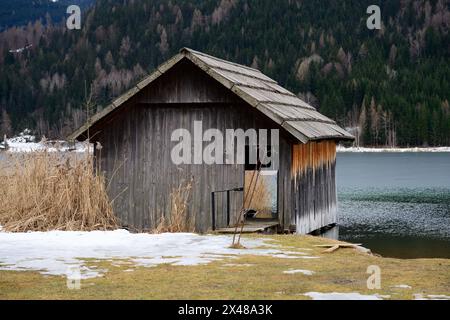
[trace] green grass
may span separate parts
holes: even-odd
[[[313,245],[334,242],[332,240],[309,236],[275,235],[273,236],[258,236],[274,240],[270,241],[289,251],[301,251],[305,248],[309,248],[308,255],[320,256],[320,259],[289,259],[249,255],[233,259],[227,257],[223,260],[196,266],[174,266],[165,264],[149,268],[135,266],[131,264],[115,265],[117,261],[112,262],[87,259],[85,264],[108,270],[103,277],[91,279],[81,280],[81,290],[68,290],[65,277],[55,276],[45,276],[36,272],[24,271],[0,271],[0,299],[308,299],[302,294],[309,291],[326,292],[358,292],[362,294],[375,294],[390,295],[392,299],[412,299],[414,293],[450,295],[450,259],[418,259],[408,260],[385,258],[363,254],[353,249],[340,249],[333,253],[322,253],[323,249]],[[381,290],[368,290],[366,282],[369,275],[366,272],[368,265],[378,265],[381,269]],[[312,276],[300,274],[284,274],[283,271],[291,269],[310,269],[315,272]],[[410,285],[413,289],[403,289],[391,287],[400,284]],[[124,272],[132,267],[133,272]]]

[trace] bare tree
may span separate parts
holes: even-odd
[[[162,25],[158,25],[157,28],[157,29],[160,34],[160,43],[158,43],[158,47],[160,51],[163,55],[167,52],[169,48],[168,37],[166,31],[166,30]]]
[[[358,131],[359,137],[357,140],[359,144],[369,143],[365,141],[364,142],[363,136],[365,129],[366,131],[367,113],[365,103],[365,98],[362,103],[361,110],[359,117],[358,125],[359,129]]]
[[[11,120],[6,110],[7,109],[2,109],[0,125],[0,137],[2,137],[5,135],[7,136],[11,136],[12,132],[12,129]]]

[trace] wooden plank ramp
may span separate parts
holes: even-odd
[[[357,244],[349,243],[337,243],[333,244],[329,244],[319,245],[314,245],[317,247],[329,248],[325,250],[324,249],[323,253],[330,253],[335,251],[339,249],[340,248],[355,248],[362,245],[361,243],[355,243]]]
[[[278,221],[257,221],[257,219],[254,220],[246,221],[243,228],[242,233],[256,233],[277,232],[279,225],[280,225]],[[232,234],[236,231],[235,227],[228,227],[224,228],[220,228],[215,230],[216,233],[231,234]],[[240,229],[239,227],[238,230]]]

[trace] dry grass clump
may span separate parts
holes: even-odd
[[[182,183],[176,188],[173,191],[170,196],[171,202],[171,212],[169,218],[162,217],[158,225],[154,231],[155,233],[172,232],[195,232],[195,215],[190,216],[188,212],[188,206],[192,188],[192,178],[190,181]]]
[[[93,158],[87,154],[83,155],[81,159],[63,157],[60,153],[34,152],[33,153],[10,156],[0,168],[0,224],[4,230],[14,232],[60,230],[75,230],[82,231],[116,229],[117,223],[106,189],[104,176],[94,174]]]
[[[233,243],[228,247],[231,249],[246,249],[245,245],[244,247],[240,242],[238,243]]]

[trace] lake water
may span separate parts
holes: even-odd
[[[412,258],[439,257],[450,258],[450,153],[337,153],[337,179],[339,210],[339,239],[360,243],[374,252],[389,257]]]

